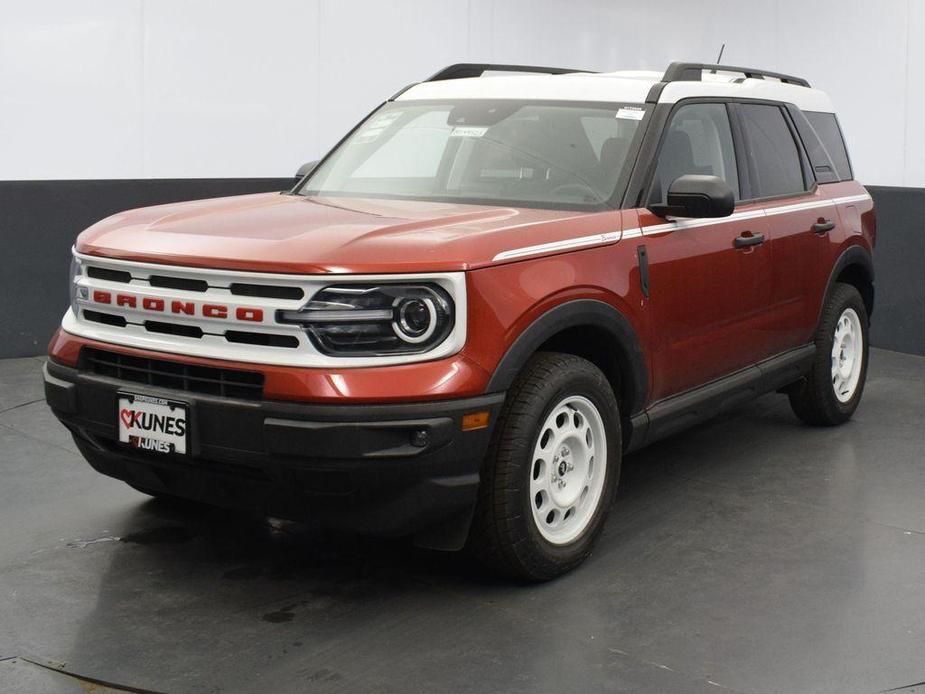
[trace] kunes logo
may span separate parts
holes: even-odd
[[[144,432],[159,433],[176,436],[185,436],[186,421],[182,418],[168,415],[161,415],[148,412],[125,409],[121,409],[120,416],[127,429],[136,429]]]

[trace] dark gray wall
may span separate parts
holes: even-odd
[[[61,181],[0,182],[0,358],[43,354],[49,340],[68,304],[67,270],[71,247],[78,232],[107,215],[134,207],[192,199],[277,190],[290,186],[292,179],[161,179],[153,180]],[[876,302],[872,330],[872,344],[889,349],[925,355],[925,236],[921,229],[925,213],[925,189],[870,187],[877,209],[879,231],[875,259],[877,277]]]
[[[874,256],[876,280],[875,308],[872,320],[872,344],[883,348],[925,356],[925,189],[870,186],[869,190],[875,202],[878,232]]]

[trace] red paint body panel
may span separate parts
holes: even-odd
[[[356,198],[316,198],[270,193],[170,204],[127,211],[102,220],[79,235],[76,245],[78,252],[117,259],[208,268],[285,273],[340,273],[363,274],[456,271],[489,265],[496,254],[515,247],[546,243],[572,237],[614,230],[614,212],[592,213],[396,200],[375,200]]]
[[[635,245],[623,241],[615,243],[540,257],[474,271],[469,274],[470,319],[474,322],[464,353],[472,355],[487,371],[492,372],[502,356],[524,330],[545,312],[564,302],[579,299],[595,299],[611,305],[623,314],[640,336],[647,330],[644,307],[635,255]],[[613,211],[613,228],[619,228],[621,213]],[[622,218],[633,219],[634,215],[623,211]]]
[[[649,307],[652,329],[649,336],[653,377],[651,400],[659,400],[748,365],[767,355],[766,308],[770,300],[770,250],[766,244],[745,249],[733,248],[734,238],[747,232],[758,234],[767,232],[765,219],[758,217],[741,221],[717,220],[709,225],[648,235],[644,239],[649,257],[652,294]],[[663,224],[665,220],[642,208],[638,212],[641,229]],[[736,212],[746,212],[760,206],[746,205],[737,207]]]

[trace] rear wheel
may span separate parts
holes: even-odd
[[[531,580],[548,580],[571,570],[588,556],[606,518],[616,490],[620,471],[621,435],[617,401],[605,376],[594,364],[573,355],[541,352],[530,361],[508,393],[483,469],[482,481],[468,547],[482,562],[503,573]]]
[[[805,379],[790,391],[790,403],[795,414],[805,422],[820,426],[831,426],[843,423],[851,418],[860,401],[865,384],[869,350],[868,341],[868,315],[863,299],[855,287],[840,283],[835,285],[827,301],[815,339],[817,351],[812,369]]]

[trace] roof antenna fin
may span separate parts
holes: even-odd
[[[723,43],[719,52],[716,62],[717,65],[721,64],[722,57],[725,47],[725,43]],[[717,73],[715,69],[709,71],[713,74]]]

